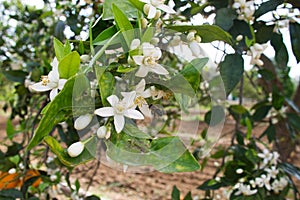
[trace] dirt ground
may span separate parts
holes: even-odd
[[[89,192],[95,194],[100,195],[102,200],[167,200],[171,199],[171,192],[174,185],[181,191],[182,196],[186,194],[190,191],[195,199],[200,198],[204,196],[204,192],[196,189],[201,184],[206,180],[212,177],[216,169],[214,161],[212,160],[208,162],[205,168],[195,172],[191,172],[166,174],[155,171],[144,173],[136,173],[119,171],[101,164],[99,168],[95,171],[96,161],[93,161],[81,166],[75,167],[72,178],[79,177],[83,189],[88,185],[91,179],[93,180]],[[230,143],[232,133],[234,129],[234,124],[232,120],[228,119],[225,123],[221,137],[218,142],[218,144],[226,145]],[[292,157],[291,161],[300,167],[300,148],[298,147]],[[0,141],[5,134],[6,119],[2,116],[0,119]],[[266,126],[261,126],[254,128],[254,134],[260,134],[265,130]],[[200,124],[199,128],[199,132],[205,128],[205,124]],[[300,186],[300,182],[296,183]]]

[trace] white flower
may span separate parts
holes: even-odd
[[[68,153],[70,157],[76,157],[78,156],[83,152],[84,148],[84,144],[80,141],[78,142],[76,142],[69,146],[67,150]]]
[[[192,31],[188,33],[187,37],[188,43],[189,41],[189,46],[191,50],[193,55],[196,57],[200,56],[201,54],[201,49],[199,45],[199,44],[201,41],[201,37],[197,35],[195,35],[196,33],[196,31]]]
[[[154,87],[156,86],[151,86],[150,89],[151,96],[153,100],[157,100],[163,98],[166,94],[165,92],[161,90],[158,90]]]
[[[275,179],[276,177],[279,172],[279,170],[274,166],[270,167],[272,168],[266,168],[265,171],[269,173],[268,174],[270,177]]]
[[[157,8],[167,13],[173,14],[176,13],[173,9],[168,6],[164,4],[165,0],[139,0],[142,2],[146,3],[144,7],[144,11],[147,16],[148,19],[154,19],[157,14]]]
[[[279,155],[280,156],[278,152],[274,151],[272,155],[272,159],[271,159],[270,163],[274,165],[277,165],[279,159]]]
[[[92,121],[93,117],[91,114],[85,114],[87,115],[82,115],[75,120],[74,124],[74,128],[77,130],[81,130],[87,127],[90,123]]]
[[[60,79],[59,77],[58,66],[58,62],[56,58],[54,58],[54,59],[51,65],[52,65],[53,68],[52,69],[47,76],[43,76],[41,77],[41,81],[32,85],[29,86],[30,88],[31,89],[38,92],[43,92],[51,90],[50,95],[50,100],[52,101],[58,93],[58,90],[62,90],[62,89],[65,84],[67,80],[65,79]]]
[[[258,157],[262,158],[263,160],[263,166],[261,166],[261,168],[265,167],[269,162],[272,158],[273,156],[273,155],[268,149],[264,149],[263,152],[264,153],[258,153]]]
[[[136,94],[134,101],[134,105],[139,107],[140,110],[145,116],[150,117],[151,117],[151,112],[148,105],[147,101],[144,99],[151,97],[151,93],[150,89],[145,90],[145,87],[146,83],[144,79],[142,79],[136,86],[135,90]],[[131,94],[130,92],[121,92],[122,96],[125,97]]]
[[[264,64],[262,60],[260,59],[261,55],[268,46],[267,44],[261,44],[255,43],[254,45],[250,47],[250,51],[248,51],[248,55],[250,55],[252,57],[250,63],[250,64],[254,65],[255,64],[259,66],[262,66]]]
[[[259,177],[255,178],[255,184],[259,187],[263,187],[265,186],[267,190],[271,191],[269,190],[271,190],[270,180],[270,176],[266,176],[265,174],[262,174],[261,177]]]
[[[235,3],[233,4],[233,8],[237,9],[238,19],[240,20],[251,21],[253,19],[253,15],[255,11],[254,2],[254,1],[239,0],[235,0]]]
[[[101,139],[105,138],[107,133],[107,129],[106,126],[102,126],[98,128],[97,132],[97,136],[100,140]]]
[[[138,111],[133,108],[135,96],[136,96],[136,92],[134,91],[133,91],[122,100],[120,102],[119,98],[115,95],[112,95],[107,98],[108,101],[112,107],[106,107],[100,108],[95,110],[95,114],[100,116],[103,117],[107,117],[114,116],[114,124],[117,133],[120,133],[124,127],[125,123],[125,117],[136,119],[144,119],[144,116]]]
[[[272,191],[273,189],[276,194],[277,194],[281,191],[288,185],[288,181],[285,177],[281,177],[278,181],[276,178],[272,184]]]
[[[56,181],[57,179],[57,175],[54,174],[50,176],[50,180],[52,181]]]
[[[235,194],[235,195],[239,195],[241,194],[245,196],[250,196],[257,193],[257,189],[251,190],[251,189],[250,185],[248,185],[241,183],[236,183],[238,184],[233,187],[238,189],[238,190]]]
[[[135,75],[139,77],[144,77],[149,73],[147,72],[152,72],[157,74],[166,75],[169,73],[164,67],[157,63],[157,62],[160,58],[162,55],[160,48],[156,47],[155,47],[149,43],[146,42],[142,44],[142,51],[143,55],[137,55],[133,56],[133,59],[136,64],[140,66],[138,70]]]
[[[90,58],[90,56],[86,54],[82,55],[80,57],[81,62],[85,63],[89,62]]]

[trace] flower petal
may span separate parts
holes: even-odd
[[[196,57],[200,56],[201,53],[201,49],[199,45],[196,41],[193,41],[189,44],[191,45],[189,45],[193,55]]]
[[[147,5],[150,5],[149,10],[149,12],[147,18],[149,19],[153,19],[155,17],[156,13],[156,8],[150,4]]]
[[[149,0],[138,0],[144,3],[150,4],[152,2]]]
[[[55,88],[51,90],[50,95],[50,101],[51,101],[55,98],[58,93],[58,88]]]
[[[134,56],[132,57],[134,61],[137,65],[142,65],[143,64],[144,56]]]
[[[87,127],[90,123],[92,121],[93,117],[91,114],[85,114],[87,115],[82,115],[75,120],[74,124],[74,128],[77,130],[81,130]]]
[[[51,71],[50,71],[48,75],[48,80],[49,78],[50,82],[56,83],[57,84],[59,80],[59,75],[58,70],[53,70]]]
[[[165,75],[169,74],[169,73],[164,67],[159,64],[156,64],[154,67],[150,68],[152,72],[156,73],[157,74]]]
[[[140,77],[146,77],[149,71],[149,69],[148,68],[143,66],[144,65],[141,65],[135,75],[135,76]]]
[[[144,116],[138,111],[133,109],[129,109],[124,112],[124,116],[129,117],[127,118],[138,119],[144,119]]]
[[[143,92],[145,88],[146,83],[144,79],[143,79],[136,85],[136,89],[135,90],[138,95],[140,95],[142,92],[143,94]]]
[[[100,116],[103,117],[109,117],[114,115],[114,109],[111,107],[101,107],[103,108],[96,109],[94,112],[95,114]]]
[[[114,118],[114,125],[117,133],[119,133],[123,130],[125,123],[125,121],[124,116],[120,115],[115,115]]]
[[[115,106],[119,101],[119,99],[116,95],[112,95],[108,97],[107,98],[108,103],[109,102],[111,106]]]
[[[152,117],[151,110],[149,108],[148,104],[142,104],[139,108],[141,112],[142,112],[144,116],[152,118],[150,117]]]
[[[162,4],[157,7],[158,8],[162,10],[167,13],[174,14],[177,12],[168,6],[164,4]]]
[[[136,97],[136,92],[134,91],[130,91],[132,92],[129,92],[125,95],[123,100],[121,101],[124,102],[125,102],[126,108],[132,107],[133,104],[134,106],[134,101]]]
[[[42,85],[42,82],[37,82],[39,83],[36,83],[32,85],[29,86],[30,88],[31,89],[38,92],[43,92],[48,91],[54,89],[50,86],[52,85],[46,84],[48,85]]]
[[[137,49],[140,45],[140,40],[139,39],[135,39],[133,40],[132,41],[130,46],[130,50],[132,50]]]
[[[148,89],[147,89],[141,93],[141,96],[144,98],[148,98],[152,96],[151,93],[151,91],[149,87]]]
[[[67,79],[60,79],[58,82],[58,89],[61,90],[62,90],[64,86],[67,81]]]

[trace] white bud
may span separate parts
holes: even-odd
[[[196,57],[200,56],[201,52],[200,46],[199,45],[196,41],[193,41],[189,44],[191,45],[189,45],[193,55]]]
[[[107,129],[106,126],[102,126],[98,128],[97,133],[97,137],[100,139],[106,138],[105,137],[107,133]]]
[[[132,50],[137,49],[140,45],[140,40],[139,39],[135,39],[133,40],[132,41],[130,46],[130,50]]]
[[[216,177],[215,180],[215,181],[220,182],[221,180],[221,178],[220,177]]]
[[[159,43],[159,38],[155,37],[151,39],[151,44],[154,44],[155,45]]]
[[[243,39],[243,35],[239,35],[236,37],[236,41],[238,41],[238,42],[242,40]]]
[[[53,174],[55,175],[51,175],[50,178],[51,181],[56,181],[57,179],[57,175]]]
[[[24,164],[23,163],[19,163],[19,167],[22,171],[24,168]]]
[[[141,24],[142,28],[147,28],[148,22],[149,21],[145,18],[142,18],[141,20]]]
[[[150,10],[150,5],[149,4],[145,4],[143,8],[144,13],[145,13],[147,16]]]
[[[265,63],[261,60],[260,59],[256,59],[256,64],[259,66],[263,66],[264,64]]]
[[[192,41],[195,40],[195,33],[196,32],[192,31],[188,33],[187,38],[188,41]]]
[[[90,56],[85,54],[86,55],[81,55],[80,57],[81,61],[85,63],[85,62],[89,62],[90,58]]]
[[[80,155],[84,149],[84,144],[80,141],[75,143],[74,143],[68,147],[67,151],[70,157],[76,157]]]
[[[76,119],[74,123],[74,128],[77,130],[81,130],[88,126],[89,124],[92,120],[93,116],[90,114],[85,114],[87,115],[83,115]]]
[[[16,169],[14,168],[10,168],[12,169],[9,169],[8,173],[11,174],[15,174],[16,173]]]
[[[237,175],[238,174],[242,174],[244,172],[243,169],[240,168],[236,170]]]
[[[159,10],[157,10],[154,18],[155,20],[159,19],[161,15],[161,11]]]
[[[197,36],[196,34],[195,39],[199,44],[202,40],[201,37],[198,35]]]

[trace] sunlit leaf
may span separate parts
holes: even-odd
[[[80,66],[80,55],[76,52],[74,51],[63,57],[63,58],[59,63],[58,67],[60,78],[67,79],[71,77],[77,73]]]

